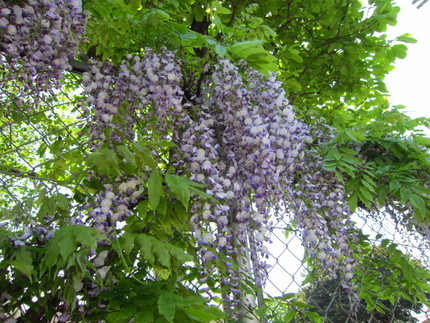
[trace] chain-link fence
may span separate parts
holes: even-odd
[[[429,0],[413,0],[412,3],[412,4],[416,5],[418,9],[424,6],[428,1]]]
[[[306,278],[311,272],[305,261],[305,251],[301,244],[300,232],[292,228],[291,223],[285,220],[280,220],[275,226],[270,239],[274,242],[270,248],[272,256],[269,261],[272,266],[269,270],[268,280],[264,290],[266,295],[270,297],[275,297],[278,301],[270,303],[273,307],[269,306],[276,314],[272,316],[281,319],[287,317],[278,314],[293,309],[297,311],[295,322],[312,322],[311,316],[299,315],[309,310],[316,311],[325,322],[422,322],[430,317],[430,311],[426,306],[413,304],[406,294],[395,301],[384,295],[384,288],[388,285],[399,282],[400,271],[389,261],[386,247],[389,239],[398,249],[397,258],[402,253],[420,265],[427,268],[430,263],[430,255],[428,243],[418,234],[414,234],[404,229],[401,224],[397,223],[385,212],[378,214],[370,214],[362,212],[354,215],[354,220],[358,228],[367,236],[370,249],[365,259],[360,265],[363,272],[358,283],[361,290],[366,291],[366,285],[369,281],[373,284],[366,302],[362,294],[357,316],[352,315],[348,306],[349,302],[340,280],[321,277],[315,282],[309,282]]]
[[[419,235],[414,235],[402,230],[400,224],[394,222],[386,212],[378,215],[360,214],[355,215],[356,226],[368,237],[363,247],[360,279],[357,283],[360,290],[364,292],[357,316],[351,315],[348,296],[339,279],[325,276],[310,280],[306,277],[315,272],[307,265],[305,249],[301,245],[300,233],[288,219],[276,220],[271,236],[268,278],[263,293],[257,295],[255,302],[268,307],[261,316],[261,321],[278,322],[288,321],[299,322],[415,322],[409,312],[424,321],[426,308],[421,303],[414,302],[408,290],[408,279],[402,280],[412,262],[424,267],[429,265],[429,246],[424,244]],[[70,212],[69,205],[73,194],[75,203],[82,196],[93,192],[83,192],[80,186],[85,179],[84,166],[75,162],[88,153],[86,139],[80,132],[88,124],[87,113],[80,105],[78,95],[70,97],[71,91],[57,92],[57,101],[49,101],[41,95],[38,103],[21,96],[15,96],[4,91],[1,98],[0,133],[0,215],[4,225],[23,228],[37,225],[35,219],[49,223],[51,213]],[[399,268],[394,267],[387,253],[397,258],[400,263]],[[403,284],[398,295],[388,295],[389,291],[399,291],[397,283]],[[411,261],[402,265],[403,254]],[[395,242],[398,247],[392,247],[388,240]]]

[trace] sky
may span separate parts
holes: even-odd
[[[415,44],[406,44],[408,47],[408,54],[406,58],[396,62],[396,68],[386,78],[386,83],[391,96],[390,99],[393,105],[401,104],[407,107],[404,111],[412,117],[430,117],[430,1],[418,10],[416,5],[412,5],[412,0],[400,0],[396,2],[401,9],[398,18],[397,25],[388,29],[388,37],[392,39],[406,33],[411,33],[413,38],[419,41]]]
[[[389,39],[409,32],[418,42],[415,44],[408,44],[408,54],[405,59],[397,61],[395,70],[390,73],[386,78],[386,83],[391,96],[390,99],[393,105],[401,104],[406,106],[405,113],[414,118],[424,116],[430,118],[430,2],[428,2],[422,7],[418,9],[412,4],[412,0],[397,1],[397,5],[401,7],[397,20],[397,25],[388,30]],[[419,319],[425,319],[425,316],[423,314],[414,316]],[[430,136],[430,131],[426,131],[427,136]]]

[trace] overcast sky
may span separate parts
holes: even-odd
[[[394,38],[405,33],[411,33],[414,38],[419,41],[415,44],[407,44],[408,48],[408,54],[406,58],[402,60],[399,59],[396,64],[396,69],[389,74],[386,79],[386,83],[391,94],[391,101],[394,105],[401,104],[407,107],[408,114],[412,117],[418,117],[423,116],[430,117],[430,2],[426,3],[422,8],[418,9],[412,4],[412,0],[398,0],[397,2],[401,9],[398,18],[398,22],[396,26],[392,27],[388,30],[389,38]]]

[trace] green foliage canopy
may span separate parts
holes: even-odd
[[[140,137],[132,145],[118,145],[115,150],[108,147],[89,152],[85,146],[88,136],[84,114],[81,129],[74,122],[79,110],[81,76],[68,73],[54,102],[43,102],[44,95],[40,93],[22,103],[6,81],[1,84],[2,102],[0,151],[4,157],[1,167],[2,176],[17,178],[17,182],[5,181],[9,194],[2,196],[1,218],[9,223],[0,229],[1,289],[8,292],[1,299],[6,315],[13,315],[19,308],[28,307],[23,318],[28,321],[51,319],[67,305],[71,320],[125,322],[131,318],[144,322],[207,322],[225,317],[216,307],[207,305],[207,300],[180,283],[197,281],[198,271],[190,262],[197,263],[189,219],[189,210],[195,196],[213,201],[198,184],[173,174],[170,152],[175,145],[158,137],[151,143]],[[384,76],[393,69],[395,60],[406,58],[406,43],[416,42],[407,33],[389,41],[384,33],[388,25],[394,25],[399,8],[387,0],[370,1],[366,9],[359,0],[247,1],[169,0],[165,1],[83,0],[83,9],[90,11],[86,33],[87,41],[81,45],[76,59],[85,62],[96,60],[118,63],[129,54],[141,54],[145,48],[175,50],[182,63],[184,101],[191,101],[199,92],[207,72],[203,66],[220,58],[227,58],[235,62],[242,60],[265,75],[275,72],[299,118],[318,129],[318,136],[329,138],[317,151],[325,161],[325,168],[333,172],[344,184],[351,210],[386,211],[409,229],[425,234],[430,224],[430,204],[428,139],[418,130],[418,126],[430,126],[427,118],[411,119],[402,112],[402,107],[389,107]],[[69,224],[79,209],[108,183],[114,183],[117,176],[132,176],[137,174],[143,179],[143,193],[134,206],[136,212],[110,242],[93,228]],[[412,263],[389,248],[395,260],[389,267],[404,274],[406,283],[389,287],[398,289],[398,295],[390,289],[384,293],[392,303],[417,290],[422,297],[425,281],[415,284],[409,276]],[[105,289],[95,298],[86,298],[86,305],[95,309],[83,318],[74,299],[89,289],[93,279]],[[36,236],[24,241],[25,226],[52,231],[53,237],[46,243]],[[358,275],[365,287],[372,290],[376,277]],[[28,143],[42,133],[50,133],[36,148]],[[96,267],[93,253],[105,255],[104,266]],[[378,259],[369,259],[373,275],[378,273]],[[224,291],[209,280],[207,284],[216,294]],[[368,305],[374,303],[366,291],[362,295]],[[2,76],[9,72],[2,66]],[[317,316],[308,311],[307,318]]]

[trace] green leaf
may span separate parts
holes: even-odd
[[[284,54],[286,57],[291,59],[298,63],[303,63],[303,58],[299,55],[300,53],[300,51],[294,48],[289,47],[284,53]]]
[[[32,258],[30,253],[26,248],[22,247],[22,248],[15,252],[14,255],[14,260],[10,262],[11,265],[24,274],[29,278],[30,282],[32,282],[32,275],[34,268],[33,264],[32,263]]]
[[[278,71],[277,58],[263,48],[261,40],[252,40],[250,41],[238,42],[228,48],[228,51],[232,54],[240,58],[247,60],[250,65],[258,70],[265,75],[268,75],[268,72],[274,72]]]
[[[154,312],[152,308],[151,307],[147,307],[144,311],[139,312],[135,314],[134,318],[136,323],[140,322],[145,323],[150,323],[154,322]]]
[[[104,173],[108,175],[112,174],[116,174],[115,175],[120,173],[119,166],[119,159],[115,152],[113,150],[107,149],[103,149],[102,152],[103,152],[102,161],[98,160],[97,162],[97,166],[101,168],[106,169],[106,173]],[[100,167],[101,162],[105,163],[106,166]]]
[[[73,259],[73,263],[77,265],[81,271],[82,272],[86,272],[87,268],[87,262],[88,254],[87,250],[83,249],[80,250],[72,255]]]
[[[63,140],[56,140],[49,146],[50,152],[51,154],[56,155],[60,154],[64,147],[64,143]]]
[[[161,295],[158,300],[158,305],[159,313],[165,317],[167,321],[172,322],[174,318],[175,314],[175,310],[176,306],[175,299],[170,297],[166,295]]]
[[[227,15],[231,14],[231,10],[222,6],[220,2],[216,1],[212,1],[211,6],[216,9],[216,13],[219,14],[223,15]]]
[[[143,219],[145,219],[147,214],[149,202],[148,200],[143,200],[145,201],[140,201],[136,208],[136,209],[138,212],[139,216]]]
[[[154,266],[153,269],[154,272],[156,277],[157,277],[157,280],[166,280],[171,276],[172,272],[170,268],[166,268],[161,266]]]
[[[298,92],[302,90],[302,86],[301,85],[297,80],[293,79],[288,79],[283,82],[285,88],[292,91]]]
[[[187,179],[183,177],[175,175],[169,174],[165,174],[165,179],[167,184],[172,192],[173,196],[183,204],[187,211],[188,209],[190,197],[190,191],[188,186],[190,181]]]
[[[361,186],[360,188],[359,186],[359,190],[358,194],[361,200],[366,206],[370,207],[371,204],[369,203],[373,201],[373,197],[370,191],[363,186]]]
[[[46,269],[49,270],[57,264],[59,253],[58,247],[54,246],[54,248],[49,248],[52,244],[52,242],[51,242],[47,244],[47,249],[45,253],[44,257],[42,260],[42,274]]]
[[[53,238],[47,243],[45,255],[43,259],[43,263],[47,270],[57,265],[58,257],[60,255],[65,262],[78,248],[78,243],[85,247],[96,249],[98,241],[106,239],[103,235],[94,228],[78,225],[71,226],[68,226],[58,229],[54,234]]]
[[[421,145],[426,146],[424,147],[430,148],[430,138],[419,136],[418,136],[414,138],[414,141]]]
[[[430,197],[430,188],[422,186],[413,185],[412,187],[411,185],[411,190],[412,190],[422,196],[428,198]]]
[[[75,292],[78,292],[82,287],[81,285],[82,279],[81,275],[77,274],[78,273],[74,273],[72,274],[73,288]]]
[[[419,196],[414,194],[409,197],[409,199],[413,206],[419,209],[424,210],[426,209],[426,205],[424,199]]]
[[[403,257],[401,258],[400,258],[398,262],[402,271],[403,274],[406,280],[412,282],[416,280],[414,277],[414,272],[413,268],[407,260]]]
[[[404,59],[407,55],[407,47],[405,45],[399,44],[395,44],[391,49],[395,56],[401,59]]]
[[[124,232],[124,233],[121,237],[121,246],[123,249],[126,256],[128,256],[133,248],[134,247],[134,243],[136,236],[137,235],[129,232]],[[115,245],[115,243],[112,244]]]
[[[224,27],[227,27],[223,24],[221,19],[219,15],[215,14],[213,14],[212,17],[212,21],[214,25],[218,27],[218,28],[221,32],[225,32],[226,28]]]
[[[208,299],[197,295],[192,295],[182,299],[181,301],[176,304],[180,306],[199,305],[206,304],[208,301]]]
[[[142,250],[142,256],[147,260],[150,265],[154,265],[155,261],[155,256],[153,250],[153,240],[149,237],[145,235],[141,234],[136,238],[140,245]]]
[[[171,259],[169,251],[166,244],[164,244],[159,241],[154,239],[153,242],[153,251],[156,258],[159,263],[166,268],[170,268],[171,264],[170,261]]]
[[[385,239],[383,241],[382,239],[380,246],[382,247],[380,248],[385,248],[390,244],[390,240],[389,239]]]
[[[222,44],[216,44],[215,47],[215,51],[220,57],[224,57],[227,52],[227,48],[226,47],[221,45]]]
[[[156,209],[160,201],[161,194],[162,188],[162,178],[158,172],[155,171],[151,173],[151,174],[148,181],[148,194],[149,202],[154,210]]]
[[[397,37],[396,39],[399,41],[406,43],[415,43],[418,41],[412,37],[411,38],[411,34],[407,33]]]
[[[348,199],[348,203],[350,211],[353,212],[355,211],[357,207],[358,199],[357,193],[353,193]]]
[[[120,173],[119,166],[119,160],[115,152],[109,149],[105,148],[101,148],[101,149],[88,155],[86,161],[89,166],[94,166],[99,173],[110,176],[112,175],[116,175]]]
[[[291,301],[291,304],[298,308],[305,309],[309,309],[315,307],[311,305],[310,305],[298,300],[295,300]]]
[[[291,310],[287,312],[283,319],[285,323],[288,323],[292,321],[295,317],[298,312],[297,310]]]
[[[117,146],[118,151],[123,158],[128,162],[131,163],[134,167],[138,167],[137,166],[134,154],[129,150],[127,146],[123,145],[119,145],[121,146]]]
[[[366,136],[361,133],[357,131],[351,130],[346,130],[346,134],[351,138],[355,138],[354,140],[358,141],[362,141],[366,140]]]
[[[58,208],[64,211],[68,211],[70,207],[70,200],[63,194],[58,193],[58,194],[53,195],[53,197],[55,200],[56,204]]]
[[[153,141],[146,143],[146,145],[155,147],[168,148],[174,147],[177,145],[171,141],[165,140],[161,140],[159,141]]]
[[[192,260],[192,257],[190,255],[186,254],[184,250],[167,242],[163,242],[151,236],[143,234],[136,235],[136,240],[141,247],[142,252],[142,256],[146,259],[151,266],[153,266],[157,263],[166,268],[171,268],[171,259],[173,258],[177,260],[181,264]]]
[[[376,193],[375,190],[375,184],[373,180],[369,181],[370,180],[365,180],[364,178],[359,182],[364,186],[372,193]]]
[[[323,319],[318,313],[309,311],[304,311],[304,313],[311,321],[312,322],[319,323],[323,322]]]
[[[62,285],[63,291],[63,297],[64,297],[66,302],[72,307],[72,311],[76,303],[76,294],[73,282],[70,280],[66,280],[66,281],[63,287]]]
[[[106,240],[106,237],[100,233],[100,232],[93,228],[79,225],[74,225],[76,226],[71,226],[75,240],[77,243],[81,243],[82,245],[90,248],[94,250],[97,248],[97,243],[101,240]]]
[[[226,318],[226,316],[221,310],[214,306],[199,306],[193,305],[195,306],[187,307],[183,308],[183,310],[187,315],[190,319],[195,320],[201,322],[209,322],[221,320],[221,319]]]
[[[193,259],[193,257],[185,252],[184,250],[176,246],[171,244],[167,244],[167,248],[171,257],[176,259],[177,260],[182,264],[186,262],[194,260]]]
[[[206,193],[192,186],[188,186],[188,188],[190,191],[192,193],[204,199],[210,199],[214,201],[216,201],[214,197],[213,196]]]
[[[128,304],[130,305],[124,305],[126,306],[122,307],[117,318],[118,320],[122,320],[131,318],[134,314],[136,311],[136,309],[134,305]]]
[[[161,199],[157,209],[158,213],[159,211],[162,215],[166,215],[167,213],[168,208],[167,201],[165,199]]]
[[[279,297],[276,297],[276,299],[287,300],[294,298],[295,298],[299,295],[296,293],[286,293]]]
[[[410,195],[413,194],[411,190],[407,187],[402,187],[400,190],[400,200],[402,204],[404,204],[410,199]]]
[[[395,192],[399,189],[400,189],[402,185],[401,184],[398,180],[394,179],[395,180],[390,181],[389,186],[389,188],[391,192]]]
[[[77,245],[73,232],[73,230],[65,230],[63,231],[58,231],[54,234],[54,238],[58,238],[54,241],[57,242],[57,247],[59,248],[59,252],[63,259],[65,260],[76,250],[77,246]]]
[[[376,197],[377,195],[379,205],[384,205],[386,200],[387,200],[387,190],[385,185],[381,185],[376,188]]]
[[[426,214],[428,211],[426,205],[426,203],[423,198],[418,195],[413,194],[409,196],[409,200],[414,207],[414,210],[417,217],[421,221],[425,221]]]
[[[152,155],[150,150],[148,148],[144,147],[139,144],[135,142],[134,144],[133,142],[133,146],[136,152],[137,162],[144,163],[142,164],[146,165],[153,171],[157,170],[157,164],[154,159]]]

